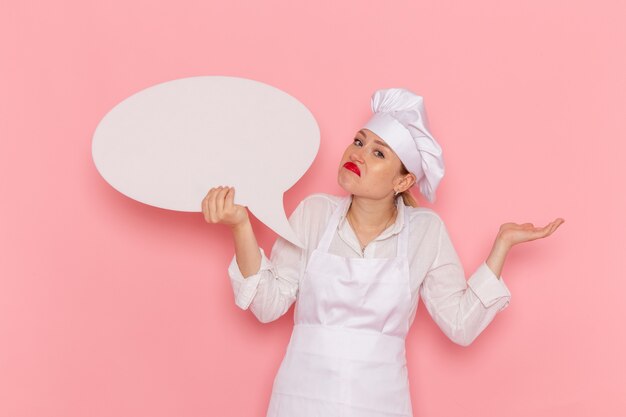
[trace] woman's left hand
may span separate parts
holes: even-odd
[[[555,231],[565,220],[561,218],[557,218],[546,226],[542,227],[536,227],[531,223],[518,224],[514,223],[506,223],[501,225],[500,228],[497,239],[509,248],[516,244],[547,237]]]

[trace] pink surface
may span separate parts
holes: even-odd
[[[0,416],[48,417],[57,416],[264,416],[272,382],[290,335],[293,309],[279,321],[264,325],[235,306],[226,271],[233,250],[227,230],[205,224],[201,214],[170,212],[137,203],[116,192],[99,176],[91,160],[91,137],[98,122],[111,107],[138,90],[167,80],[197,75],[237,75],[269,83],[299,98],[317,117],[323,137],[320,152],[309,173],[287,193],[285,205],[289,214],[301,198],[315,191],[339,193],[335,175],[342,149],[369,116],[369,98],[374,89],[402,86],[424,95],[434,135],[444,147],[447,169],[434,207],[444,219],[468,274],[486,257],[500,224],[507,221],[546,223],[559,216],[567,221],[552,237],[513,248],[502,274],[512,292],[511,304],[472,345],[464,349],[447,340],[421,306],[407,344],[415,416],[626,416],[626,350],[623,264],[625,233],[626,44],[625,5],[617,1],[446,2],[397,1],[386,5],[354,1],[332,2],[116,2],[5,2],[0,8],[0,234]],[[257,222],[260,242],[268,251],[275,236]]]

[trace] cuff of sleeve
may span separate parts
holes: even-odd
[[[508,305],[511,295],[510,291],[503,281],[502,277],[498,278],[484,261],[468,281],[468,285],[486,308],[490,307],[503,298],[507,298],[507,301],[502,308],[506,307]]]
[[[233,283],[233,287],[235,291],[235,304],[239,307],[244,310],[248,309],[256,294],[258,286],[261,281],[263,276],[263,272],[271,269],[271,264],[269,261],[262,248],[260,248],[261,258],[261,264],[259,270],[256,274],[244,278],[240,270],[236,261],[236,257],[233,257],[228,269],[229,274]]]

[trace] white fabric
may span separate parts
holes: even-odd
[[[380,112],[374,114],[363,127],[373,132],[384,140],[394,151],[399,157],[409,171],[415,175],[418,180],[424,177],[424,172],[421,163],[422,159],[409,130],[405,127],[396,119],[388,113]]]
[[[327,252],[342,215],[350,203],[350,199],[344,199],[335,209],[320,241],[307,263],[303,279],[299,287],[294,317],[294,327],[286,353],[274,381],[267,417],[338,417],[342,416],[361,417],[413,417],[406,364],[405,338],[408,331],[411,306],[407,250],[409,234],[406,227],[400,231],[396,253],[393,258],[355,258],[338,256]],[[397,216],[404,217],[405,209],[401,206]]]
[[[508,306],[511,295],[503,280],[495,275],[483,261],[468,280],[441,218],[432,209],[407,207],[407,219],[400,218],[361,252],[360,245],[343,212],[329,249],[329,253],[350,258],[390,258],[396,256],[398,237],[403,227],[410,225],[410,236],[408,244],[409,282],[411,297],[411,309],[409,315],[409,326],[413,322],[420,297],[436,323],[449,338],[456,343],[465,346],[469,345],[495,317],[496,313]],[[260,272],[244,279],[239,270],[234,256],[228,270],[237,305],[243,309],[249,309],[262,322],[269,322],[285,314],[296,299],[298,291],[308,260],[320,241],[333,211],[342,200],[351,198],[324,194],[315,194],[303,200],[290,217],[290,224],[307,248],[301,249],[279,237],[273,247],[270,260],[263,252]],[[402,199],[398,197],[398,206],[404,206]]]
[[[445,172],[442,151],[440,146],[429,131],[427,116],[422,97],[406,89],[401,88],[379,89],[371,96],[371,108],[374,114],[363,127],[373,132],[388,143],[408,170],[416,176],[416,185],[419,185],[420,192],[431,202],[435,201],[435,192]]]

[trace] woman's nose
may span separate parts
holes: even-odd
[[[362,148],[358,148],[357,150],[353,150],[350,154],[350,160],[353,162],[363,162]]]

